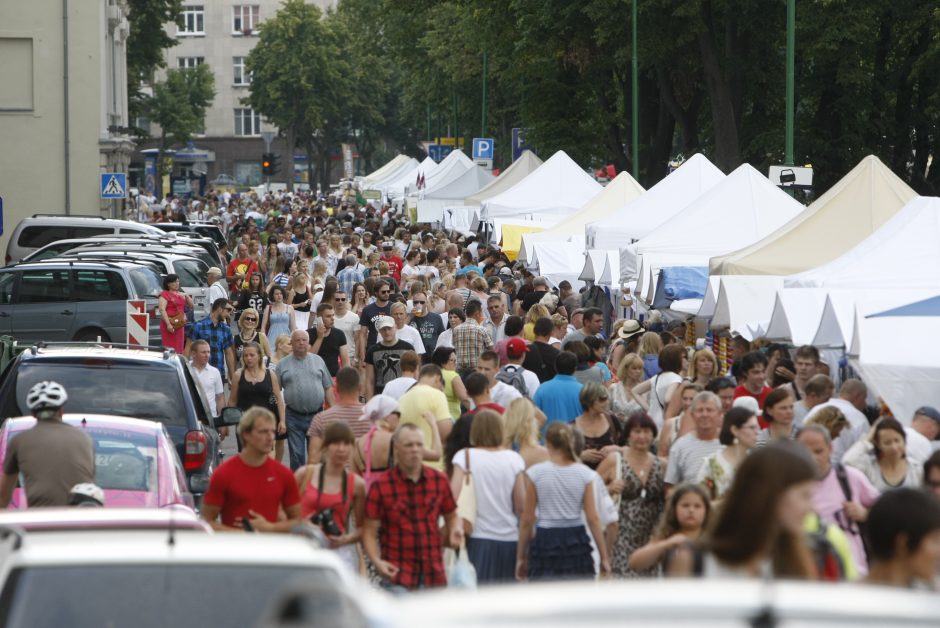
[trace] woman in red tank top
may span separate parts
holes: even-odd
[[[322,463],[306,465],[294,473],[300,489],[302,518],[311,521],[322,528],[334,549],[360,542],[363,522],[365,497],[365,484],[363,479],[355,474],[348,468],[355,440],[353,433],[345,422],[337,421],[329,425],[324,432]],[[354,517],[354,527],[350,533],[350,514]]]

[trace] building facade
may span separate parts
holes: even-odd
[[[214,76],[216,95],[206,113],[204,133],[193,138],[188,147],[177,147],[172,172],[173,177],[191,182],[191,186],[210,183],[223,175],[231,176],[240,186],[262,184],[261,157],[265,147],[261,132],[277,132],[276,128],[265,121],[243,101],[249,94],[250,78],[244,66],[247,56],[258,40],[258,27],[263,20],[273,17],[281,6],[280,0],[250,0],[229,2],[184,3],[179,23],[166,24],[167,33],[179,42],[166,51],[166,67],[171,68],[189,68],[208,63]],[[290,161],[287,157],[286,141],[275,139],[272,149],[280,155],[280,172],[274,179],[285,182]],[[324,10],[335,4],[334,0],[307,0]],[[301,161],[298,165],[298,176],[307,177]],[[136,167],[142,170],[143,155],[138,155]],[[153,142],[140,145],[143,150],[154,148]],[[166,73],[161,72],[155,78],[162,81]],[[152,127],[151,132],[155,136],[158,130]]]
[[[135,145],[125,133],[128,126],[126,76],[127,7],[122,0],[64,0],[60,2],[21,2],[14,0],[0,0],[0,140],[4,149],[0,153],[0,196],[3,200],[3,234],[0,238],[0,248],[5,252],[7,239],[20,219],[36,213],[109,215],[112,205],[99,199],[101,172],[128,172]]]

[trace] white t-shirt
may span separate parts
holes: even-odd
[[[402,328],[396,330],[396,338],[409,343],[414,347],[414,351],[418,354],[421,355],[425,353],[425,349],[423,341],[418,331],[413,327],[407,325]]]
[[[507,409],[509,405],[514,400],[522,397],[521,393],[514,387],[498,380],[495,385],[491,388],[490,395],[493,402],[498,404]]]
[[[933,454],[933,448],[930,440],[929,440],[919,432],[911,427],[905,427],[906,439],[906,451],[907,455],[910,459],[922,464]]]
[[[651,383],[652,387],[649,394],[649,415],[656,424],[659,430],[663,428],[665,406],[668,405],[667,395],[670,387],[674,384],[681,383],[682,377],[676,373],[672,372],[664,372],[653,377]]]
[[[513,542],[518,540],[518,519],[514,511],[512,494],[518,475],[525,470],[524,460],[518,453],[510,450],[491,451],[472,447],[469,451],[470,469],[476,494],[477,514],[471,537],[481,539]],[[465,471],[465,449],[461,449],[453,457],[452,463]]]
[[[395,379],[387,383],[383,389],[382,394],[393,398],[397,400],[409,390],[417,381],[414,377],[403,376]]]
[[[210,364],[201,370],[193,364],[193,370],[205,394],[209,407],[210,414],[214,417],[218,416],[219,408],[217,408],[216,399],[217,395],[223,394],[223,383],[220,372],[217,368]]]
[[[355,342],[356,334],[359,328],[359,316],[348,310],[343,316],[335,315],[334,320],[334,327],[343,332],[346,338],[349,354],[351,357],[355,357]]]

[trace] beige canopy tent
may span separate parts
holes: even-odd
[[[537,169],[544,162],[531,151],[527,150],[507,168],[496,179],[474,194],[465,198],[464,204],[468,206],[480,206],[483,200],[500,194],[508,190]]]
[[[710,275],[789,275],[809,270],[838,258],[877,230],[917,194],[875,156],[868,156],[830,189],[794,219],[756,243],[724,256],[714,257],[710,260]]]

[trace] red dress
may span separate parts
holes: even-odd
[[[173,349],[178,353],[182,353],[184,347],[185,335],[185,326],[181,327],[170,332],[162,316],[160,322],[161,339],[164,347]],[[185,297],[182,293],[165,290],[159,295],[167,302],[166,311],[167,317],[171,318],[180,314],[185,314]]]

